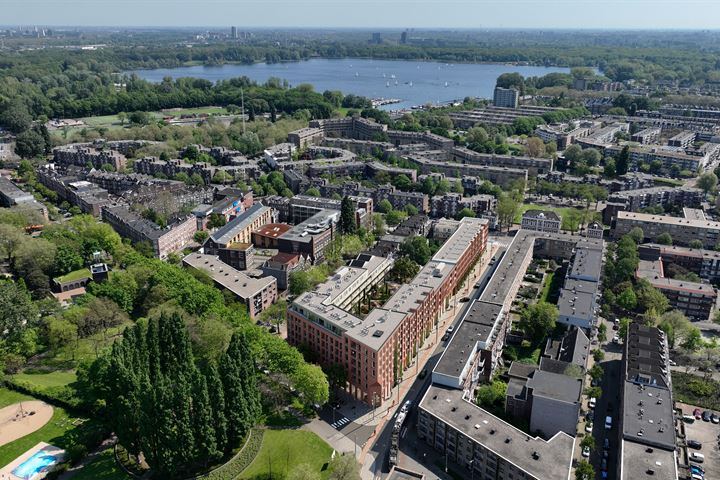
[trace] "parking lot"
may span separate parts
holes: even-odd
[[[684,422],[685,436],[688,441],[694,440],[701,444],[701,449],[681,448],[681,452],[679,464],[681,465],[687,462],[688,455],[693,452],[702,453],[705,458],[703,464],[695,464],[702,467],[705,471],[704,478],[708,480],[713,479],[720,479],[720,451],[718,448],[718,435],[720,435],[720,425],[698,419],[692,423]],[[677,402],[676,407],[682,409],[683,415],[688,415],[692,416],[695,407]],[[679,446],[685,445],[682,439],[678,443]]]

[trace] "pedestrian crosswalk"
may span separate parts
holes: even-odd
[[[339,430],[341,428],[352,421],[345,417],[343,417],[331,424],[332,427]]]

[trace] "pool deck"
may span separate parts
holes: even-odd
[[[0,469],[0,480],[25,480],[27,479],[15,475],[11,472],[14,470],[40,450],[43,450],[47,453],[58,457],[58,463],[62,461],[66,455],[64,450],[44,442],[39,442],[39,443],[18,457],[12,462]],[[31,478],[30,480],[38,480],[44,478],[47,472],[45,472]]]

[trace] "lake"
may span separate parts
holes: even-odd
[[[541,76],[553,72],[569,72],[569,68],[532,66],[518,66],[502,64],[449,64],[445,63],[393,60],[351,59],[312,59],[307,61],[271,64],[260,63],[251,65],[227,64],[220,66],[195,66],[164,69],[136,70],[131,72],[149,81],[158,82],[167,76],[175,78],[194,77],[215,81],[243,76],[263,84],[270,76],[287,80],[292,87],[305,83],[312,84],[316,91],[339,90],[346,94],[350,93],[374,99],[383,98],[401,99],[400,103],[384,106],[385,109],[404,109],[428,103],[445,103],[469,97],[492,98],[497,77],[504,73],[516,72],[526,77]]]

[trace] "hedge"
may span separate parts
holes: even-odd
[[[264,429],[252,429],[248,438],[245,444],[242,448],[233,458],[223,465],[204,475],[195,478],[206,480],[233,480],[239,476],[253,461],[257,455],[261,447],[264,435]]]

